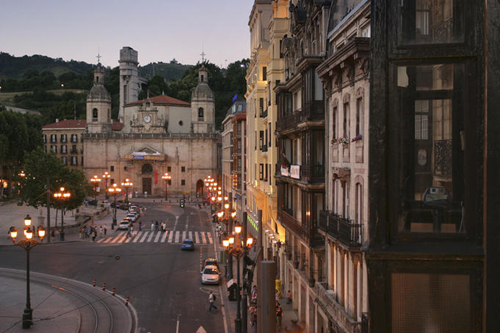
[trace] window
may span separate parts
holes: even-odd
[[[263,164],[259,164],[259,180],[263,180],[264,178],[264,166]]]
[[[332,138],[334,139],[338,139],[337,128],[337,127],[338,107],[336,105],[333,109],[332,118]]]
[[[183,178],[181,181],[181,186],[185,186],[185,181]]]
[[[114,172],[114,166],[110,166],[110,171],[113,172]],[[111,182],[112,185],[114,182]]]
[[[67,152],[67,145],[61,145],[61,154],[66,154]]]
[[[93,108],[92,113],[92,120],[93,122],[97,122],[98,120],[98,110],[97,108]]]
[[[267,68],[265,65],[262,70],[262,81],[267,81]]]
[[[171,166],[168,166],[167,168],[167,172],[171,172]]]
[[[71,154],[77,154],[78,153],[76,145],[72,145]]]
[[[63,165],[67,165],[68,164],[68,160],[67,156],[63,156],[62,158],[61,156],[61,160],[63,164]]]
[[[400,42],[404,44],[438,44],[462,42],[464,39],[464,1],[458,0],[397,0],[401,3],[398,7],[399,11]]]
[[[397,77],[397,87],[400,103],[395,107],[404,125],[399,130],[399,139],[394,136],[388,140],[398,141],[400,146],[400,163],[398,181],[394,177],[392,181],[397,183],[401,193],[398,218],[398,230],[403,233],[452,234],[467,233],[470,229],[465,226],[467,221],[464,215],[468,206],[465,193],[465,180],[464,158],[466,141],[466,137],[472,140],[473,135],[465,135],[468,124],[465,118],[465,94],[457,94],[455,90],[462,91],[466,83],[464,79],[466,66],[462,64],[443,64],[415,66],[394,66]]]
[[[51,150],[53,153],[57,153],[57,145],[51,145]]]
[[[350,130],[350,110],[349,103],[345,103],[344,106],[344,112],[343,117],[344,115],[343,122],[343,137],[348,138],[349,138],[350,133],[349,128]]]
[[[71,165],[73,166],[77,166],[78,164],[78,160],[77,156],[71,156]]]
[[[57,143],[57,135],[55,134],[51,134],[50,138],[50,142],[53,143]]]
[[[62,143],[66,143],[67,141],[67,134],[61,134],[61,141]]]
[[[73,143],[77,143],[78,141],[78,135],[76,134],[71,134],[71,142]]]
[[[363,119],[364,115],[363,108],[363,99],[359,97],[356,101],[356,133],[355,131],[356,137],[362,137],[363,133]]]
[[[142,167],[142,174],[149,174],[153,173],[153,168],[151,164],[144,164]]]
[[[202,121],[204,117],[204,109],[200,107],[198,110],[198,117],[199,119],[197,120]]]
[[[47,141],[47,137],[44,133],[42,136],[43,143],[46,143]]]
[[[186,170],[185,166],[182,166],[181,168],[181,172],[185,172]]]

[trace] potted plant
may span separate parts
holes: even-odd
[[[357,134],[355,138],[352,139],[352,142],[356,142],[362,140],[362,134]]]

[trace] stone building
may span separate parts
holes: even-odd
[[[326,60],[316,69],[325,87],[326,144],[325,195],[325,210],[319,213],[319,231],[325,238],[325,273],[322,280],[316,283],[319,309],[322,319],[329,331],[338,332],[360,332],[365,328],[368,310],[368,295],[367,268],[362,245],[368,243],[368,157],[369,105],[370,95],[369,91],[370,1],[345,1],[342,6],[340,1],[332,10],[328,36],[328,51]],[[346,8],[350,9],[346,16]]]
[[[139,76],[138,71],[138,52],[130,47],[124,47],[120,50],[119,67],[120,74],[119,93],[120,98],[119,101],[119,121],[123,123],[124,111],[125,105],[137,101],[139,93],[142,89],[142,84],[146,84],[147,80]]]
[[[203,193],[203,180],[206,176],[217,172],[217,135],[215,131],[214,96],[208,84],[208,71],[202,66],[199,70],[198,84],[192,94],[192,104],[163,95],[125,104],[123,114],[123,128],[117,131],[112,131],[110,115],[111,103],[102,82],[102,72],[98,64],[95,74],[94,84],[87,100],[87,124],[86,131],[82,136],[84,143],[84,172],[88,179],[95,174],[100,175],[107,171],[111,176],[109,182],[121,184],[127,177],[133,185],[129,192],[143,196],[164,196],[167,189],[161,177],[168,172],[172,178],[168,187],[168,195],[177,196],[184,195],[191,198],[201,197]]]

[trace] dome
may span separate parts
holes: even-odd
[[[199,83],[195,88],[193,91],[192,96],[192,100],[201,99],[214,99],[214,95],[213,92],[209,86],[205,83]]]
[[[102,100],[107,100],[111,101],[110,95],[109,94],[104,86],[99,84],[95,84],[91,89],[87,97],[87,100],[97,100],[95,99]]]

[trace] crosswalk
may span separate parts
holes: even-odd
[[[194,240],[195,244],[200,245],[207,244],[213,244],[212,234],[210,232],[186,231],[170,231],[134,231],[134,235],[131,237],[127,237],[127,232],[121,232],[116,235],[109,235],[96,241],[97,243],[106,244],[138,243],[182,243],[184,239],[188,238]]]

